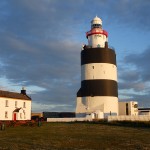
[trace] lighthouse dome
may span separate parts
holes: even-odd
[[[98,17],[96,16],[91,22],[91,28],[102,28],[102,20]]]

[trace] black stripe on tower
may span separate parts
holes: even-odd
[[[93,79],[95,80],[91,79],[93,80],[85,80],[81,82],[81,86],[80,90],[77,93],[77,97],[94,96],[92,97],[97,96],[111,96],[118,97],[118,86],[117,81],[112,80],[100,79]]]
[[[116,65],[116,55],[114,50],[106,47],[104,48],[85,48],[85,49],[81,51],[81,65],[92,63],[108,63]]]

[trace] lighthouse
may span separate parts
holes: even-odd
[[[94,115],[95,118],[100,118],[100,114],[103,114],[104,117],[107,117],[109,115],[118,115],[118,93],[117,72],[116,57],[115,50],[111,48],[109,48],[108,43],[108,35],[107,31],[103,30],[102,25],[102,20],[98,17],[96,16],[91,22],[91,30],[86,33],[86,37],[88,40],[88,45],[84,45],[81,51],[81,88],[78,90],[77,95],[76,116],[77,117],[85,117],[88,115]]]

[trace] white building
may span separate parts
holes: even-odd
[[[6,91],[0,91],[0,120],[30,120],[31,118],[31,99],[27,94],[26,96],[26,91],[27,90],[23,89],[22,88],[21,93],[18,93]]]
[[[124,115],[137,116],[138,114],[138,102],[134,101],[131,101],[127,102],[119,102],[119,115]]]

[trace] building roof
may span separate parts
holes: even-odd
[[[31,99],[28,95],[20,93],[14,92],[4,91],[0,90],[0,97],[12,98],[17,99],[27,100],[31,100]]]
[[[96,16],[91,22],[91,24],[101,24],[102,26],[102,20],[98,17]]]
[[[101,20],[98,16],[97,18],[97,14],[93,20]]]
[[[19,112],[21,108],[17,108],[12,112]]]

